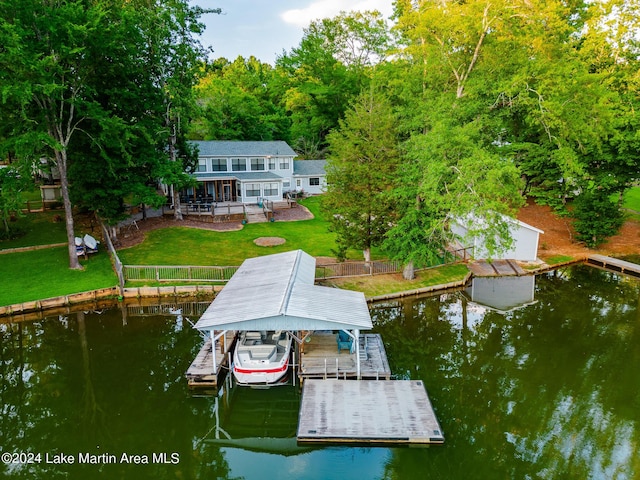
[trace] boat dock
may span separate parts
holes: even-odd
[[[337,344],[335,333],[315,332],[300,345],[299,352],[299,363],[298,376],[301,383],[310,378],[321,379],[333,378],[348,379],[357,379],[356,354],[343,349],[339,350]],[[390,379],[391,373],[382,339],[379,334],[359,334],[360,358],[360,373],[362,379]]]
[[[588,256],[586,262],[589,265],[608,270],[636,277],[640,277],[640,265],[614,258],[596,254]]]
[[[479,277],[526,275],[527,272],[518,265],[514,260],[496,259],[490,262],[486,260],[479,260],[470,262],[468,266],[474,276]]]
[[[416,445],[444,444],[444,437],[436,416],[422,381],[403,380],[359,381],[347,381],[331,379],[323,380],[310,379],[305,381],[300,410],[297,435],[298,442],[303,443],[399,444]]]
[[[185,375],[190,388],[200,388],[217,387],[223,380],[229,368],[229,356],[232,351],[236,336],[234,331],[227,331],[225,335],[225,341],[217,344],[221,347],[216,349],[216,371],[214,372],[211,342],[211,338],[209,336],[202,346],[199,352],[189,367]],[[225,352],[221,351],[224,345],[228,346]]]

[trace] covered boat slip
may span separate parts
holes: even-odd
[[[207,338],[199,352],[189,367],[185,375],[188,382],[188,386],[192,388],[201,387],[217,387],[220,383],[228,367],[229,359],[228,355],[236,339],[235,332],[227,331],[223,342],[221,342],[215,352],[215,362],[211,345],[211,337]],[[214,363],[216,364],[216,369],[213,368]]]
[[[356,360],[356,355],[344,349],[338,350],[336,343],[336,335],[328,332],[314,332],[300,345],[299,364],[299,376],[303,382],[310,378],[326,378],[353,379],[357,377]],[[359,337],[359,344],[360,378],[365,379],[390,379],[391,372],[382,340],[380,334],[362,333]]]
[[[301,331],[338,330],[350,331],[351,338],[359,338],[361,329],[372,329],[372,323],[364,294],[360,293],[315,285],[315,259],[300,250],[245,260],[237,271],[207,309],[196,324],[195,328],[209,335],[216,344],[225,331],[274,331],[283,330],[291,332]],[[356,377],[360,377],[360,349],[355,349],[356,363]],[[215,362],[212,367],[217,370]]]

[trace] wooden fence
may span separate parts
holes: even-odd
[[[169,281],[192,281],[215,282],[224,282],[228,281],[238,268],[237,266],[152,266],[130,265],[123,265],[124,279],[135,281],[156,281],[160,282]]]

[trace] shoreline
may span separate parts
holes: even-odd
[[[172,297],[195,297],[203,295],[212,295],[220,291],[224,285],[188,285],[176,286],[169,285],[165,286],[156,286],[126,287],[120,294],[120,288],[116,286],[44,299],[19,303],[0,307],[0,324],[9,321],[24,321],[62,313],[69,313],[76,310],[82,310],[86,307],[92,307],[96,309],[111,307],[132,299],[156,299]],[[430,293],[463,288],[474,276],[470,270],[462,280],[441,284],[378,295],[366,298],[367,303]],[[580,263],[587,264],[585,257],[553,265],[545,264],[541,267],[533,270],[527,271],[525,275],[535,275],[566,266]]]

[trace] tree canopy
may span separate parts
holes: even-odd
[[[174,0],[158,4],[141,1],[109,0],[78,0],[52,3],[39,0],[7,0],[0,5],[0,69],[3,73],[2,109],[20,120],[3,135],[6,150],[14,151],[19,158],[32,159],[41,156],[51,158],[60,172],[71,268],[81,268],[75,252],[72,199],[112,220],[122,215],[124,202],[133,199],[152,203],[158,179],[184,169],[170,167],[166,150],[176,122],[174,113],[182,108],[182,95],[188,98],[194,81],[194,67],[204,54],[192,37],[204,27],[197,20],[204,10],[190,7],[186,1]]]

